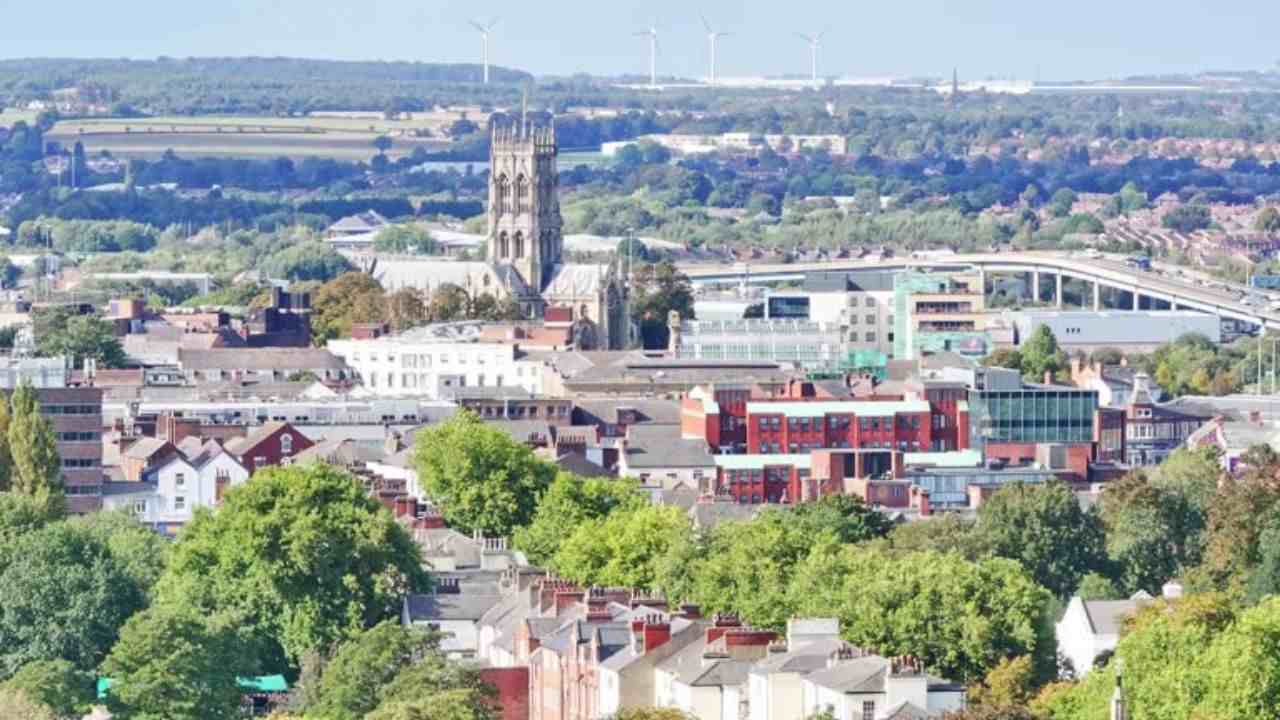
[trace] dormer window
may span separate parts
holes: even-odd
[[[292,449],[293,441],[292,436],[288,434],[285,434],[280,436],[280,442],[281,454],[288,455],[292,453]]]

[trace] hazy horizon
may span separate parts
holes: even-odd
[[[710,0],[697,7],[669,0],[607,5],[571,0],[546,7],[531,3],[442,1],[432,8],[404,0],[369,0],[359,8],[327,0],[279,0],[265,7],[261,0],[227,0],[222,4],[181,5],[165,0],[124,0],[111,4],[85,4],[49,23],[45,7],[22,3],[6,10],[10,27],[46,27],[46,32],[12,33],[0,53],[5,58],[280,56],[340,60],[479,62],[480,38],[468,21],[498,16],[490,47],[491,63],[544,75],[648,75],[648,39],[634,35],[657,19],[660,36],[659,74],[692,78],[706,75],[708,50],[700,12],[718,29],[733,34],[720,40],[718,64],[720,76],[808,75],[810,50],[795,34],[826,31],[819,72],[825,76],[948,76],[956,66],[962,78],[1013,77],[1022,80],[1084,80],[1160,74],[1260,70],[1274,67],[1278,54],[1254,31],[1280,21],[1280,5],[1264,6],[1242,0],[1223,0],[1210,10],[1193,0],[1127,3],[1077,0],[1066,15],[1012,0],[972,0],[962,9],[942,0],[922,0],[891,5],[831,7],[808,0],[779,7],[756,0]]]

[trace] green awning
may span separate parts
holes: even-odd
[[[246,693],[274,694],[287,692],[288,686],[283,674],[270,675],[237,679],[242,691]],[[104,699],[113,683],[113,679],[102,677],[97,680],[97,697],[100,700]]]

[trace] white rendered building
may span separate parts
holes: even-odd
[[[519,387],[535,395],[543,394],[543,363],[524,359],[515,344],[481,340],[481,323],[448,323],[417,328],[398,335],[367,339],[331,340],[327,348],[355,370],[367,392],[376,396],[407,396],[437,399],[447,396],[454,387]]]

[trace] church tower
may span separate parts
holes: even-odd
[[[534,294],[539,293],[549,281],[556,265],[560,263],[563,249],[562,226],[558,196],[557,150],[554,126],[534,127],[522,119],[518,121],[500,120],[493,123],[491,142],[488,223],[488,259],[492,264],[512,266]]]

